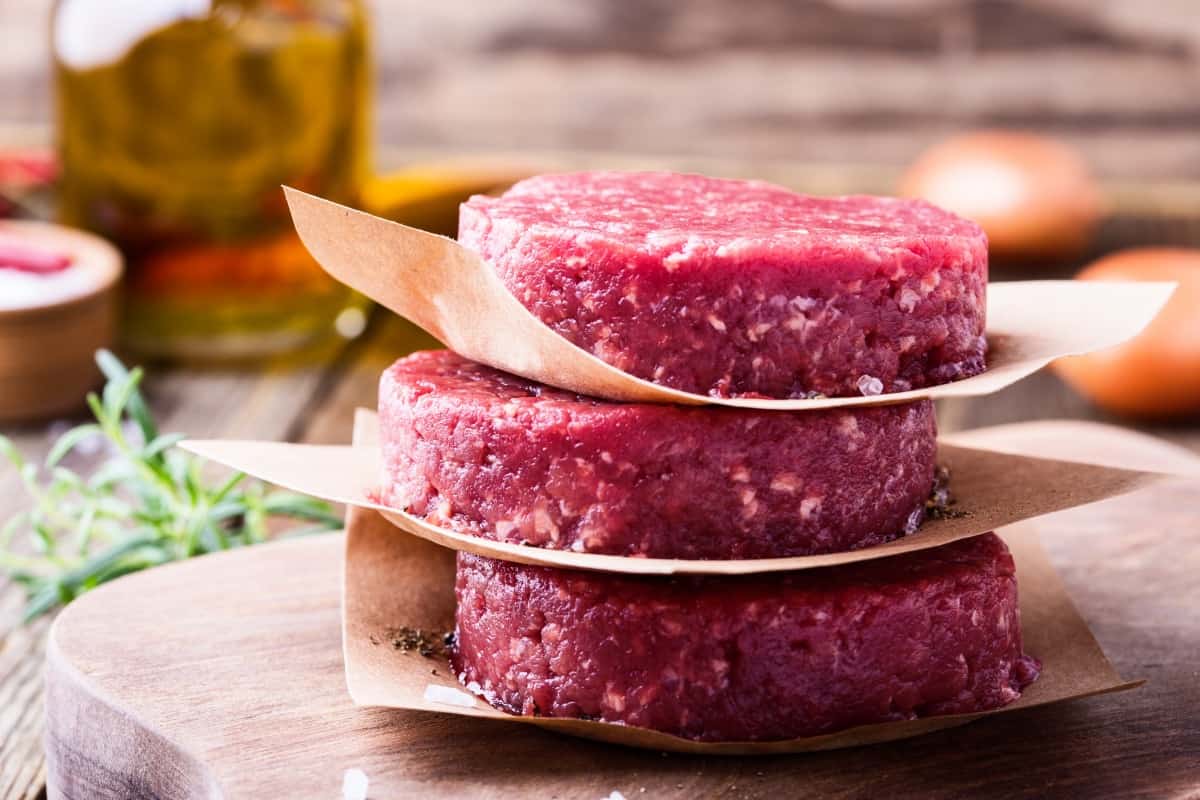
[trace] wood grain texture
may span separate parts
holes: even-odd
[[[957,129],[987,125],[1027,127],[1057,134],[1081,148],[1104,174],[1146,177],[1200,177],[1200,23],[1190,0],[1111,0],[1020,0],[977,2],[966,0],[697,0],[683,4],[666,0],[511,0],[507,2],[371,0],[377,68],[377,127],[382,143],[447,149],[558,148],[905,164],[927,143]],[[0,121],[48,122],[51,118],[47,24],[51,0],[5,0],[0,3]]]
[[[1195,678],[1194,656],[1200,641],[1200,621],[1192,612],[1200,601],[1200,588],[1194,580],[1200,532],[1195,483],[1177,482],[1146,493],[1057,515],[1040,525],[1078,605],[1122,674],[1151,678],[1139,691],[1025,711],[904,742],[795,757],[706,759],[635,751],[462,718],[350,707],[341,675],[337,587],[341,544],[337,536],[284,542],[158,569],[103,588],[75,604],[58,621],[49,658],[51,798],[146,796],[169,798],[336,797],[343,769],[360,766],[373,780],[372,797],[603,797],[616,788],[626,796],[681,797],[776,797],[782,794],[829,797],[1187,797],[1200,789],[1200,683]],[[127,768],[134,752],[156,757],[160,768]],[[118,633],[110,623],[116,617],[126,621]]]
[[[343,358],[295,373],[281,367],[265,374],[226,370],[152,368],[149,392],[152,405],[168,427],[210,436],[242,436],[336,443],[348,441],[355,406],[373,406],[379,371],[400,353],[415,346],[430,346],[430,341],[405,322],[385,317],[378,321],[363,341],[352,346]],[[39,796],[45,780],[42,740],[41,659],[45,622],[25,630],[16,626],[23,597],[16,587],[0,585],[0,800],[25,800]],[[943,403],[939,409],[939,424],[944,431],[1022,420],[1053,417],[1094,418],[1098,415],[1051,374],[1044,371],[995,396]],[[6,429],[30,455],[45,455],[52,431],[46,426]],[[1150,661],[1159,664],[1174,658],[1174,669],[1185,669],[1182,660],[1200,644],[1195,638],[1166,644],[1156,640]],[[1181,425],[1146,429],[1200,453],[1200,427]],[[24,502],[12,471],[0,467],[0,510],[7,512]],[[1142,557],[1151,570],[1174,556],[1160,541]],[[1114,652],[1118,667],[1127,675],[1146,675],[1137,658]],[[1094,593],[1083,606],[1102,612],[1121,599]],[[1068,566],[1066,576],[1073,591],[1088,584],[1087,571]],[[1174,505],[1194,509],[1200,500],[1181,491]],[[1169,610],[1178,615],[1194,616],[1197,599]],[[1115,635],[1137,635],[1137,622],[1124,625]],[[1107,623],[1096,626],[1102,643],[1109,646]],[[1200,698],[1191,697],[1190,710],[1200,709]],[[1160,691],[1154,680],[1142,693]],[[1137,504],[1126,516],[1137,516]],[[1164,624],[1176,624],[1169,616]]]

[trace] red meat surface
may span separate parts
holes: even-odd
[[[927,387],[984,371],[987,239],[978,225],[919,200],[857,196],[832,198],[808,197],[771,184],[668,173],[591,172],[536,177],[520,182],[501,197],[474,196],[461,208],[459,240],[484,256],[517,299],[557,333],[619,369],[666,386],[703,394],[780,397],[849,396]]]
[[[380,493],[385,502],[447,528],[492,539],[565,550],[675,558],[746,558],[828,553],[876,544],[913,531],[921,522],[934,479],[936,451],[934,410],[930,401],[866,408],[797,412],[773,412],[605,402],[546,387],[473,363],[446,350],[417,353],[397,362],[382,376],[379,406],[384,473]]]
[[[739,578],[644,578],[533,567],[459,553],[457,576],[457,642],[453,662],[461,682],[496,706],[516,714],[582,718],[639,726],[703,741],[775,740],[816,735],[859,725],[997,708],[1013,701],[1038,674],[1039,663],[1023,654],[1013,561],[1004,543],[992,533],[931,550],[830,569]]]

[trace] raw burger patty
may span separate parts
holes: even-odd
[[[913,531],[921,521],[934,479],[936,451],[934,414],[931,401],[867,408],[796,412],[772,412],[604,402],[547,387],[476,364],[446,350],[417,353],[395,363],[382,377],[379,404],[384,469],[382,499],[438,525],[487,538],[563,550],[676,558],[746,558],[828,553],[876,544]]]
[[[499,708],[518,714],[595,719],[653,729],[704,741],[776,740],[817,735],[858,725],[991,709],[1010,703],[1037,676],[1039,664],[1022,653],[1014,563],[1004,543],[992,533],[931,550],[832,569],[737,578],[643,578],[532,567],[459,553],[457,575],[457,648],[452,662],[461,682]]]
[[[475,196],[461,207],[459,240],[485,257],[518,300],[559,334],[619,369],[666,386],[702,394],[780,397],[844,396],[906,390],[948,382],[984,371],[987,241],[980,226],[921,201],[860,196],[836,198],[807,197],[767,183],[715,179],[685,174],[596,172],[535,177],[518,183],[500,198]]]

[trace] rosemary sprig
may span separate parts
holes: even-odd
[[[58,438],[41,466],[28,462],[10,440],[0,435],[0,454],[15,467],[32,502],[28,509],[13,515],[0,529],[0,569],[27,590],[28,602],[23,619],[28,622],[100,584],[137,570],[202,554],[258,543],[268,538],[268,520],[277,516],[310,522],[290,534],[338,528],[342,523],[327,503],[272,489],[239,473],[212,485],[201,476],[200,460],[174,447],[185,436],[175,433],[161,433],[138,388],[144,375],[140,368],[129,370],[111,353],[101,350],[95,357],[107,380],[101,394],[86,398],[96,421],[72,428]],[[61,465],[66,456],[94,437],[102,437],[110,456],[87,478]]]

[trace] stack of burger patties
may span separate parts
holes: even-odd
[[[623,371],[666,386],[704,395],[780,398],[861,397],[928,387],[984,371],[987,241],[979,226],[920,201],[867,197],[813,198],[768,184],[665,173],[584,173],[529,178],[499,197],[473,197],[462,209],[459,241],[482,255],[524,307],[568,340]],[[646,577],[525,565],[459,553],[454,668],[464,686],[510,713],[590,719],[639,726],[701,741],[759,741],[806,737],[864,724],[997,708],[1013,700],[1037,674],[1037,663],[1023,654],[1013,560],[1001,538],[989,533],[933,549],[835,567],[734,576]],[[631,558],[756,559],[833,553],[872,546],[914,532],[923,522],[938,466],[932,401],[793,411],[610,402],[527,381],[441,350],[404,357],[383,375],[380,396],[385,502],[442,527],[497,541]]]

